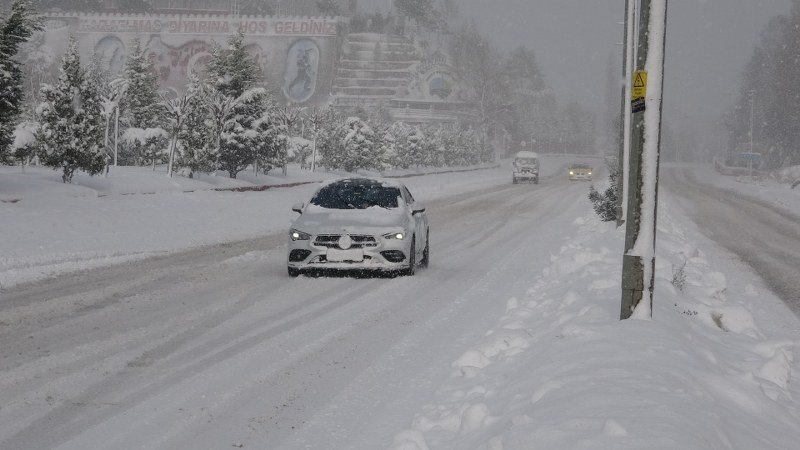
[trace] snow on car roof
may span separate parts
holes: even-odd
[[[349,183],[375,184],[379,184],[385,187],[394,187],[399,188],[405,186],[398,181],[380,178],[366,177],[345,177],[347,178],[342,178],[327,180],[321,183],[320,188],[334,184]]]
[[[515,157],[518,158],[538,158],[538,154],[534,152],[528,151],[521,151],[516,153]]]

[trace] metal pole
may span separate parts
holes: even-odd
[[[103,107],[106,118],[105,132],[104,141],[105,167],[105,176],[108,177],[109,171],[109,160],[110,158],[109,153],[108,142],[109,138],[110,118],[110,112],[105,109],[107,105]]]
[[[750,97],[750,134],[750,152],[752,155],[754,148],[753,142],[754,128],[754,112],[755,94],[756,90],[749,91]]]
[[[119,130],[119,102],[116,106],[115,121],[115,132],[114,155],[114,166],[117,167],[118,159],[118,152]]]
[[[618,196],[616,208],[616,223],[619,228],[625,221],[627,212],[627,206],[624,202],[628,194],[628,184],[627,180],[629,169],[629,156],[631,144],[631,105],[630,101],[634,62],[634,41],[637,6],[637,0],[626,0],[625,12],[624,51],[623,78],[624,77],[621,119],[621,133],[618,166],[617,194]]]
[[[313,145],[312,156],[311,169],[312,173],[315,172],[316,165],[317,151],[317,133],[315,128],[314,134]]]
[[[647,176],[654,177],[655,187],[647,186],[647,189],[652,189],[656,192],[644,192],[643,157],[645,138],[645,108],[637,108],[632,115],[632,144],[630,154],[630,169],[628,183],[629,187],[625,243],[623,259],[621,312],[620,319],[628,319],[642,299],[645,286],[645,262],[649,267],[648,289],[650,294],[651,312],[655,262],[654,256],[648,261],[643,261],[642,256],[630,254],[640,235],[643,212],[653,217],[653,226],[652,235],[655,240],[655,221],[657,202],[658,154],[655,155],[656,161],[655,173]],[[656,38],[665,40],[667,0],[641,0],[640,19],[636,64],[637,72],[646,70],[650,37],[650,21],[653,11],[651,5],[653,1],[658,1],[658,5],[663,8],[664,23],[664,34],[655,33]],[[655,124],[658,128],[656,148],[660,147],[661,100],[657,98],[659,107],[658,118],[659,123]],[[644,198],[646,194],[653,197],[652,210],[643,211]],[[658,78],[661,82],[659,89],[663,89],[663,58],[660,67],[652,68],[661,72]],[[666,42],[655,42],[662,45],[661,54],[662,58]],[[655,241],[646,244],[655,248]]]
[[[621,226],[624,221],[622,214],[622,187],[624,180],[623,164],[624,158],[625,120],[626,113],[625,106],[627,98],[627,90],[628,38],[628,13],[630,6],[630,0],[625,0],[623,43],[623,64],[622,62],[623,82],[621,100],[620,117],[618,147],[619,145],[616,172],[617,170],[617,177],[615,181],[618,194],[615,206],[616,226]]]

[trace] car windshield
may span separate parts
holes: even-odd
[[[398,199],[401,194],[399,188],[395,187],[384,186],[376,182],[363,183],[345,182],[340,182],[321,188],[309,203],[328,209],[364,209],[375,206],[383,208],[398,208]]]
[[[519,165],[532,165],[536,164],[536,159],[534,158],[517,158],[515,162]]]

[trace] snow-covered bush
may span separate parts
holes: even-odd
[[[311,167],[310,157],[312,156],[313,148],[313,142],[299,136],[288,137],[287,157],[289,161],[297,163],[300,165],[301,169],[306,169]]]
[[[350,172],[354,172],[360,169],[372,169],[381,170],[383,157],[380,153],[381,148],[373,130],[367,123],[357,117],[349,117],[337,130],[331,142],[322,149],[323,164],[329,167]]]
[[[167,147],[169,138],[169,134],[162,128],[151,128],[143,129],[131,127],[125,130],[121,137],[120,142],[135,155],[138,164],[151,164],[154,170],[156,164],[165,162],[167,158]]]
[[[31,121],[23,121],[16,126],[13,135],[13,142],[11,146],[10,157],[24,167],[36,153],[37,147],[36,135],[39,129],[39,123]]]
[[[189,168],[191,172],[211,172],[217,169],[218,150],[216,137],[214,133],[215,125],[211,111],[210,104],[211,100],[210,89],[200,81],[196,75],[191,75],[186,93],[188,100],[185,113],[185,121],[178,134],[176,166],[183,168]]]
[[[617,179],[618,179],[619,172],[610,167],[609,186],[602,195],[594,187],[590,185],[589,198],[593,205],[593,209],[603,221],[615,221],[617,218],[617,211],[616,207],[619,196]]]
[[[411,126],[403,122],[395,122],[389,126],[387,130],[383,133],[383,145],[384,161],[388,166],[396,168],[408,168],[412,162],[404,158],[409,136],[414,130]]]
[[[253,122],[252,127],[254,133],[253,147],[255,160],[260,170],[266,174],[274,168],[283,167],[287,164],[289,155],[289,145],[288,126],[275,115],[267,112],[260,118]]]

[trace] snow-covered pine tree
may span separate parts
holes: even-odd
[[[179,134],[177,166],[187,168],[192,172],[210,172],[216,169],[217,161],[217,154],[216,139],[213,132],[212,119],[209,108],[209,88],[202,83],[197,75],[191,74],[187,88],[187,94],[189,98],[185,123]]]
[[[24,75],[25,109],[33,111],[40,101],[39,97],[42,84],[46,82],[56,71],[55,68],[58,63],[58,59],[50,46],[46,45],[46,33],[35,33],[32,37],[20,47],[19,60],[22,63]]]
[[[210,154],[214,159],[214,170],[220,169],[220,158],[222,150],[222,135],[228,122],[233,116],[237,99],[226,96],[211,88],[207,92],[205,100],[205,104],[208,116],[206,120],[209,136]]]
[[[261,70],[247,52],[243,44],[244,37],[241,31],[229,39],[227,48],[215,47],[208,68],[208,79],[215,92],[209,104],[212,117],[214,134],[218,150],[217,159],[220,169],[227,171],[231,178],[235,178],[239,172],[255,161],[255,154],[250,145],[257,132],[251,128],[254,121],[260,119],[266,110],[269,95],[264,88],[252,89],[261,78]]]
[[[344,119],[335,109],[328,107],[318,112],[320,113],[314,118],[315,122],[317,158],[319,165],[329,168],[341,167],[339,163],[343,155],[339,133]]]
[[[125,150],[137,164],[152,163],[160,157],[159,150],[154,149],[156,142],[152,139],[147,139],[148,143],[138,138],[146,136],[155,137],[157,133],[145,131],[161,128],[164,117],[164,112],[158,94],[158,87],[157,78],[151,69],[151,65],[146,52],[139,39],[135,38],[131,43],[131,50],[127,60],[122,78],[127,87],[121,100],[120,106],[124,122],[134,129],[128,136],[134,136],[138,139],[122,140],[126,143]]]
[[[417,126],[412,130],[407,139],[407,144],[403,151],[402,158],[406,162],[407,167],[424,165],[428,146],[429,146],[427,137],[419,126]]]
[[[247,90],[254,86],[262,77],[261,70],[245,49],[243,41],[244,37],[241,31],[228,39],[228,48],[218,46],[213,49],[211,59],[208,65],[208,81],[216,90],[224,95],[234,98],[240,97]]]
[[[262,117],[253,122],[252,128],[255,133],[253,143],[253,147],[257,164],[261,171],[266,174],[271,170],[280,167],[285,167],[289,159],[290,145],[290,140],[288,131],[288,127],[285,122],[276,118],[274,114],[265,113]],[[306,141],[308,144],[309,153],[310,151],[310,142]]]
[[[407,152],[408,140],[409,135],[413,132],[413,128],[404,122],[395,122],[387,129],[384,138],[385,161],[392,167],[399,168],[408,168],[411,163],[405,156]]]
[[[143,48],[139,39],[135,38],[131,44],[131,51],[125,66],[123,78],[128,83],[122,103],[129,125],[138,128],[154,128],[162,124],[164,112],[158,93],[158,81],[156,75],[151,69],[151,65],[145,48]]]
[[[237,99],[232,109],[231,118],[225,123],[220,139],[219,164],[221,169],[227,171],[231,178],[236,178],[239,172],[256,161],[258,151],[263,147],[256,144],[264,137],[254,127],[267,111],[269,96],[265,88],[255,88],[246,91]]]
[[[44,165],[62,170],[62,179],[65,183],[71,181],[75,171],[79,169],[93,175],[102,171],[107,156],[103,148],[104,126],[101,103],[96,87],[85,74],[80,62],[76,40],[70,39],[69,46],[63,58],[58,81],[55,85],[44,85],[42,89],[42,101],[36,111],[40,127],[36,138],[40,149],[40,160]]]
[[[479,142],[480,140],[478,132],[471,128],[466,129],[468,130],[462,130],[457,137],[457,144],[460,151],[459,165],[466,166],[476,164],[480,161],[479,150]]]
[[[110,84],[112,79],[109,70],[102,60],[102,55],[96,52],[91,55],[88,63],[86,66],[86,77],[98,88],[98,93],[101,97],[110,98],[113,94],[112,89]]]
[[[0,161],[2,161],[14,139],[13,134],[24,99],[23,80],[23,68],[16,57],[21,45],[29,39],[33,33],[41,28],[40,23],[36,16],[36,13],[28,0],[18,0],[13,3],[10,14],[6,18],[0,17]]]
[[[430,129],[426,132],[430,136],[429,148],[428,155],[426,159],[428,165],[434,167],[442,167],[447,165],[446,160],[451,149],[452,144],[451,141],[451,133],[450,128],[441,125]]]
[[[375,134],[372,128],[366,123],[358,117],[349,117],[343,125],[341,147],[343,151],[343,156],[340,167],[347,172],[354,172],[360,169],[371,169],[382,170],[381,162],[383,158],[380,152],[380,148],[377,144]]]

